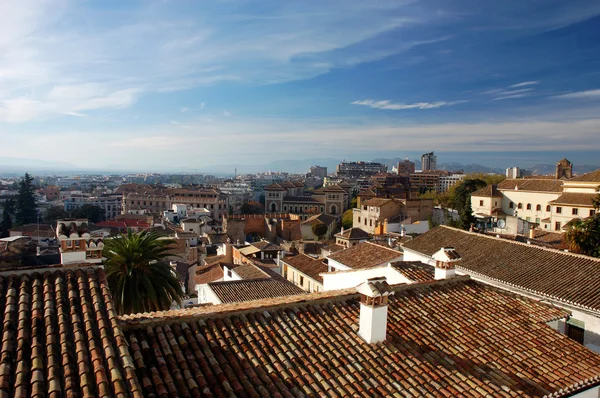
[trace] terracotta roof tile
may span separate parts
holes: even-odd
[[[328,271],[328,266],[324,264],[322,259],[315,259],[309,256],[303,254],[299,254],[294,256],[288,256],[280,260],[285,263],[311,278],[323,284],[323,277],[318,274]]]
[[[283,251],[283,249],[279,246],[270,242],[262,240],[262,241],[252,243],[250,244],[261,251]]]
[[[586,173],[582,175],[574,177],[567,181],[571,181],[592,182],[599,182],[600,184],[600,169],[594,171]]]
[[[598,194],[577,193],[571,192],[567,192],[562,194],[556,199],[549,202],[551,204],[560,205],[576,205],[590,207],[594,206],[592,200],[598,197]]]
[[[364,397],[385,396],[410,397],[415,396],[464,397],[564,396],[599,382],[600,357],[576,342],[548,327],[544,322],[567,316],[565,311],[503,292],[463,278],[450,281],[421,283],[394,288],[395,294],[389,298],[387,340],[380,344],[368,344],[357,333],[360,308],[358,296],[345,291],[327,292],[287,298],[253,302],[239,305],[224,305],[173,312],[174,318],[134,318],[128,322],[126,333],[139,380],[146,396],[225,396],[360,396]]]
[[[234,267],[234,271],[238,276],[244,280],[261,279],[265,278],[270,276],[269,275],[253,264],[245,264]]]
[[[230,303],[256,300],[275,297],[287,296],[306,293],[305,291],[287,281],[277,280],[270,278],[258,279],[233,281],[213,282],[208,284],[213,291],[222,303]]]
[[[497,190],[497,188],[498,188],[496,184],[490,184],[485,187],[478,190],[472,193],[471,196],[484,197],[503,197],[502,193]]]
[[[456,266],[459,270],[483,277],[580,307],[600,310],[600,259],[488,236],[443,226],[439,226],[405,243],[402,247],[430,256],[443,247],[453,246],[463,259]]]
[[[354,227],[344,231],[344,233],[340,233],[336,234],[336,236],[345,238],[350,240],[354,239],[358,240],[363,239],[370,239],[372,235],[358,227]]]
[[[402,257],[402,253],[392,249],[370,242],[365,242],[332,254],[327,258],[336,261],[353,269],[369,268],[389,262],[398,259]]]
[[[410,280],[414,282],[422,282],[434,280],[434,268],[430,266],[417,261],[400,261],[391,263],[391,266],[403,275]]]
[[[549,192],[562,193],[563,187],[563,181],[555,179],[507,179],[499,183],[497,188],[500,190],[515,190],[515,188],[525,191],[542,192]]]
[[[0,361],[0,395],[17,397],[110,396],[127,396],[142,397],[141,390],[123,332],[120,327],[112,304],[103,269],[79,268],[79,269],[49,270],[18,275],[0,275],[0,301],[4,309]]]

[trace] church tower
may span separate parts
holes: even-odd
[[[568,179],[572,178],[573,174],[572,171],[573,166],[571,162],[565,158],[562,158],[556,165],[556,179]]]

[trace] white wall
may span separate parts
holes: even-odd
[[[581,398],[599,398],[600,396],[600,386],[597,386],[581,392],[574,395],[572,395],[572,397]]]
[[[198,297],[198,304],[205,304],[209,303],[216,304],[221,304],[220,300],[209,286],[208,284],[200,284],[196,285],[196,289]]]
[[[61,255],[61,261],[63,264],[70,263],[93,262],[97,261],[87,261],[86,258],[86,251],[84,250],[82,251],[76,251],[62,252]],[[101,261],[99,258],[97,262]]]
[[[386,277],[388,284],[411,283],[406,277],[389,265],[369,269],[348,271],[328,274],[323,274],[323,287],[325,291],[330,290],[334,290],[355,287],[371,278],[382,277]]]

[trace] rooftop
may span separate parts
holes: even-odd
[[[312,225],[313,223],[318,222],[328,225],[333,224],[336,220],[336,218],[332,216],[322,213],[310,217],[301,224],[308,224]]]
[[[123,319],[132,356],[145,396],[198,396],[202,395],[257,396],[446,396],[539,397],[545,395],[564,396],[600,382],[600,357],[576,342],[548,327],[545,322],[565,317],[565,311],[500,291],[464,278],[391,287],[395,294],[389,298],[387,341],[381,344],[368,344],[357,333],[360,308],[358,295],[349,291],[325,292],[231,305],[222,305],[152,314],[141,314]]]
[[[597,198],[599,194],[590,193],[592,194],[584,193],[567,192],[562,194],[556,199],[549,202],[550,204],[561,205],[571,205],[586,206],[588,207],[593,206],[593,199]]]
[[[563,189],[563,181],[555,179],[507,179],[498,184],[497,188],[500,190],[519,190],[537,192],[545,192],[562,193]]]
[[[372,198],[362,203],[363,206],[367,206],[380,207],[394,201],[393,199],[379,198]]]
[[[281,260],[302,273],[315,280],[323,284],[323,277],[318,274],[328,272],[328,266],[324,264],[322,259],[316,259],[303,254],[299,254],[294,256],[288,256],[282,259]]]
[[[229,281],[213,282],[208,284],[213,291],[222,303],[229,303],[249,301],[277,297],[304,294],[304,290],[288,282],[269,278],[257,279]]]
[[[258,242],[251,243],[251,245],[257,248],[261,251],[282,251],[283,249],[279,246],[275,244],[271,243],[267,241],[262,240]]]
[[[472,193],[471,196],[484,197],[496,197],[501,198],[502,196],[501,191],[500,193],[497,189],[497,185],[493,184],[490,184],[485,187],[478,190]]]
[[[403,256],[401,252],[376,244],[369,242],[365,242],[332,254],[327,258],[336,261],[353,269],[368,268],[383,264],[397,259]]]
[[[370,239],[371,235],[367,232],[358,227],[354,227],[344,231],[343,233],[339,233],[334,236],[339,237],[351,240],[355,239],[356,240],[366,239]]]
[[[570,183],[570,181],[589,182],[596,182],[600,183],[600,169],[594,171],[583,174],[584,175],[577,176],[568,180]]]
[[[434,280],[434,276],[435,272],[433,267],[422,263],[417,261],[399,261],[391,263],[392,267],[399,272],[408,279],[414,282],[421,282],[430,281]]]
[[[407,249],[431,256],[442,247],[453,246],[463,259],[455,267],[476,277],[482,277],[575,306],[600,311],[600,259],[566,252],[465,231],[444,226],[439,226],[402,245]]]

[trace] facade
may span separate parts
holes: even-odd
[[[434,152],[428,152],[430,153],[426,153],[421,156],[421,171],[423,172],[430,171],[434,171],[436,170],[437,162],[437,156],[434,155]]]
[[[335,235],[336,244],[344,248],[349,248],[372,239],[372,235],[371,235],[359,227],[355,227],[345,230],[342,228],[341,232]]]
[[[309,173],[314,177],[318,177],[322,179],[323,179],[328,176],[327,175],[327,167],[324,167],[316,165],[310,168]]]
[[[412,189],[416,189],[421,192],[430,191],[441,192],[440,178],[443,173],[442,172],[428,171],[424,171],[422,172],[410,174],[410,186]]]
[[[62,264],[83,263],[98,264],[102,262],[102,252],[104,245],[102,237],[92,237],[88,228],[88,221],[85,219],[65,219],[57,221],[56,230],[56,236],[59,242],[59,248]]]
[[[119,195],[107,195],[94,197],[90,197],[82,195],[73,195],[64,199],[64,209],[68,212],[75,210],[85,205],[91,205],[100,207],[102,210],[104,220],[110,220],[122,214],[122,197]]]
[[[361,177],[365,177],[373,175],[380,173],[387,173],[387,166],[383,164],[375,162],[365,162],[361,161],[355,162],[346,162],[344,161],[338,165],[336,173],[338,177],[345,178],[355,179]]]
[[[414,163],[407,158],[403,161],[398,162],[397,167],[397,174],[402,175],[415,173],[415,163]]]
[[[265,213],[292,213],[300,216],[300,219],[305,220],[317,214],[323,213],[330,216],[339,217],[347,209],[349,193],[338,185],[333,185],[313,191],[310,196],[304,193],[304,188],[302,183],[296,181],[273,184],[265,187]]]
[[[555,178],[558,179],[569,179],[573,177],[573,166],[572,162],[571,162],[565,158],[562,158],[556,165],[556,169]]]
[[[439,192],[444,193],[442,192],[447,192],[451,187],[463,181],[465,177],[465,174],[461,174],[455,173],[454,174],[446,175],[440,175],[439,180]]]
[[[335,217],[324,214],[319,214],[313,216],[302,222],[300,225],[302,237],[303,240],[319,240],[319,237],[314,234],[313,229],[314,224],[323,224],[327,227],[327,231],[322,239],[328,240],[332,237],[334,232],[337,228],[337,218]]]
[[[304,254],[299,254],[294,256],[287,256],[279,261],[281,269],[282,276],[292,283],[308,292],[316,292],[323,291],[323,277],[319,274],[327,272],[328,268],[324,263],[322,259],[316,259]]]
[[[384,224],[391,222],[401,217],[403,206],[401,202],[397,200],[392,199],[374,198],[361,203],[360,207],[353,209],[353,228],[359,228],[370,234],[382,234],[386,228]]]

